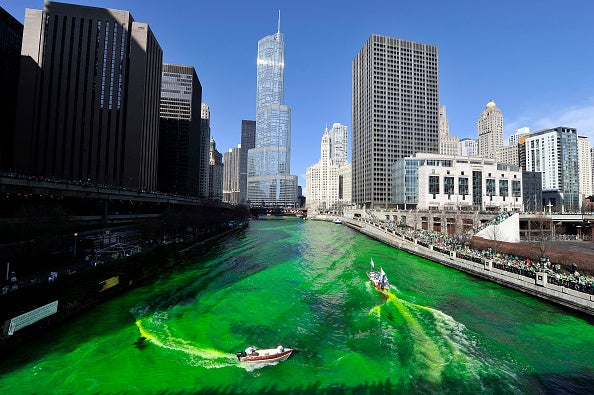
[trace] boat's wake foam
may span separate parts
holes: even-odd
[[[495,361],[484,360],[487,353],[481,351],[481,347],[464,325],[458,322],[452,317],[438,310],[406,301],[396,296],[393,290],[381,292],[387,299],[385,303],[374,307],[370,310],[369,315],[374,315],[379,318],[386,317],[389,323],[399,326],[406,325],[406,331],[398,330],[406,335],[402,342],[412,342],[412,355],[415,362],[409,365],[414,368],[414,375],[419,375],[429,382],[434,383],[442,383],[444,378],[450,373],[464,371],[467,381],[479,387],[486,376],[515,377],[509,373],[517,370],[512,362],[499,359]],[[397,311],[398,318],[393,317]]]
[[[144,318],[145,322],[137,319],[136,324],[142,337],[154,344],[160,347],[171,350],[179,351],[188,355],[188,362],[192,365],[207,368],[218,368],[237,365],[238,361],[234,354],[225,353],[211,348],[206,348],[200,347],[182,338],[177,337],[171,334],[168,327],[163,322],[162,317],[156,316],[157,321],[159,321],[159,329],[161,333],[150,329],[152,318]]]

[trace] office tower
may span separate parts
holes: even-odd
[[[222,201],[223,197],[223,185],[224,167],[222,159],[222,155],[216,148],[215,140],[211,138],[210,140],[209,157],[209,189],[208,198],[212,200]]]
[[[240,165],[241,153],[242,149],[240,144],[237,148],[232,148],[227,152],[224,153],[223,158],[224,162],[223,189],[223,202],[225,202],[236,205],[241,202],[240,183]]]
[[[290,174],[290,107],[284,105],[284,36],[280,31],[280,14],[279,12],[278,32],[263,38],[258,42],[257,75],[256,118],[256,132],[255,147],[248,151],[248,202],[254,206],[295,206],[297,202],[297,177]]]
[[[439,124],[438,122],[439,130],[438,136],[439,144],[439,153],[441,154],[454,156],[458,154],[458,145],[459,141],[457,136],[451,136],[449,133],[449,122],[446,115],[446,106],[439,107]]]
[[[522,183],[523,199],[524,209],[529,212],[535,212],[542,211],[542,174],[539,172],[530,172],[522,171]]]
[[[464,138],[459,141],[458,148],[458,155],[463,156],[478,156],[478,143],[476,139]]]
[[[478,134],[478,156],[486,158],[496,158],[497,151],[503,147],[503,117],[501,111],[496,106],[495,101],[491,100],[487,103],[485,110],[481,114],[477,122]]]
[[[156,190],[162,50],[147,23],[135,22],[128,11],[124,11],[58,3],[47,1],[44,10],[26,9],[21,63],[17,112],[17,133],[15,137],[14,166],[16,171],[61,179],[89,180],[99,184],[152,190]]]
[[[582,198],[583,199],[592,195],[593,194],[592,179],[592,166],[590,154],[591,149],[588,137],[584,136],[578,136],[578,160],[579,182],[579,192]]]
[[[210,187],[209,183],[210,177],[210,143],[211,139],[210,118],[210,109],[207,103],[201,103],[201,148],[199,164],[199,187],[198,196],[201,198],[208,198],[210,193]]]
[[[2,8],[0,6],[0,116],[0,120],[2,120],[2,127],[0,127],[0,169],[10,169],[12,162],[12,155],[15,127],[16,108],[18,87],[18,81],[21,47],[23,32],[23,25]]]
[[[199,168],[201,148],[201,115],[202,87],[193,66],[163,64],[160,106],[159,159],[158,166],[158,189],[163,192],[173,193],[198,197],[199,181]]]
[[[591,180],[593,187],[593,194],[594,192],[594,148],[593,146],[590,150],[591,164],[592,180]]]
[[[508,141],[508,145],[511,146],[519,144],[521,138],[530,134],[530,129],[527,127],[521,127],[523,128],[518,128],[514,134],[509,137]]]
[[[240,162],[240,202],[245,203],[247,200],[247,187],[248,151],[255,147],[256,125],[256,120],[242,120],[241,133],[241,141]]]
[[[525,150],[525,172],[542,172],[542,182],[544,205],[548,211],[578,211],[580,206],[579,193],[578,154],[577,132],[575,128],[558,127],[538,131],[531,134],[524,142]]]
[[[342,205],[346,204],[350,204],[351,200],[350,192],[351,188],[351,166],[346,160],[346,142],[348,130],[346,126],[336,123],[330,131],[326,127],[321,141],[320,156],[320,161],[316,164],[306,169],[306,182],[308,197],[306,204],[308,208],[321,212],[329,210],[340,210]]]
[[[518,166],[520,165],[520,155],[519,144],[513,144],[515,145],[505,146],[501,147],[496,153],[496,160],[501,163],[512,164]]]
[[[372,34],[354,59],[352,65],[352,196],[353,202],[368,207],[388,207],[391,203],[391,166],[396,160],[420,152],[439,153],[438,130],[439,104],[438,71],[438,48],[435,46]]]

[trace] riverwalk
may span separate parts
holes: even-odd
[[[458,249],[457,247],[450,248],[446,245],[437,243],[433,244],[397,230],[380,221],[367,218],[351,218],[341,217],[343,224],[383,243],[415,255],[499,284],[548,301],[594,316],[594,294],[585,291],[592,291],[591,286],[580,288],[580,283],[576,281],[561,281],[554,271],[543,267],[541,271],[524,270],[517,267],[512,267],[496,256],[485,257],[484,255]],[[321,216],[316,219],[325,220]],[[332,220],[334,217],[325,219]]]

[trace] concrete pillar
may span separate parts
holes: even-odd
[[[536,275],[535,280],[535,284],[539,286],[546,287],[548,283],[548,274],[545,272],[537,272]]]
[[[492,267],[492,260],[485,260],[484,267],[484,269],[490,271]]]

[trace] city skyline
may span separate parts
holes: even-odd
[[[222,153],[241,141],[241,120],[255,118],[255,77],[258,40],[276,29],[277,13],[281,9],[281,28],[286,40],[286,102],[292,106],[291,172],[299,176],[299,184],[305,186],[305,169],[319,160],[316,148],[323,125],[339,122],[352,129],[351,106],[351,63],[361,46],[373,33],[434,45],[439,48],[440,105],[447,105],[451,134],[463,138],[477,138],[476,123],[486,103],[492,98],[503,113],[505,141],[518,128],[526,126],[532,131],[560,126],[572,127],[592,141],[594,130],[594,76],[591,70],[594,54],[588,50],[594,29],[587,19],[594,13],[594,3],[585,0],[573,2],[571,8],[561,1],[515,3],[510,1],[499,2],[496,7],[469,1],[450,3],[429,2],[394,4],[390,2],[376,2],[363,8],[356,2],[327,1],[322,4],[312,2],[262,1],[257,3],[234,1],[203,4],[177,1],[178,7],[163,7],[162,2],[146,1],[141,5],[112,0],[80,1],[73,4],[129,10],[135,19],[149,24],[163,50],[163,62],[194,66],[204,89],[202,101],[210,105],[212,135]],[[1,5],[16,19],[23,23],[25,8],[43,8],[42,0],[24,0]]]

